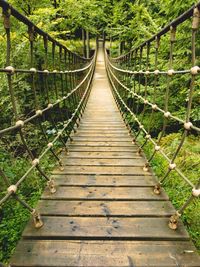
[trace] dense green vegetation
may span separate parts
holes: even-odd
[[[151,0],[147,1],[143,0],[64,0],[40,0],[12,0],[8,2],[29,18],[38,26],[72,50],[82,54],[85,50],[81,39],[86,32],[90,32],[90,36],[94,39],[96,35],[102,36],[104,33],[111,46],[111,56],[118,56],[120,52],[125,52],[135,47],[158,31],[166,24],[189,8],[195,1],[188,0],[176,2],[169,0],[163,1]],[[0,209],[0,262],[7,262],[14,248],[29,217],[29,212],[13,199]],[[0,146],[0,166],[13,183],[27,170],[28,155],[22,146],[18,135],[10,135],[1,139]],[[16,20],[12,19],[11,29],[12,49],[12,63],[19,68],[28,68],[30,65],[29,50],[27,34],[27,28]],[[177,164],[182,166],[183,171],[194,182],[199,173],[198,167],[200,150],[199,145],[199,137],[190,134],[177,160]],[[175,46],[175,52],[174,69],[190,68],[191,62],[190,40],[191,36],[191,20],[182,25],[177,37],[178,41]],[[14,86],[18,103],[18,111],[23,116],[30,113],[34,110],[33,95],[30,84],[30,79],[25,75],[19,75],[14,78]],[[172,92],[170,102],[170,109],[175,115],[184,118],[187,100],[188,84],[188,77],[184,76],[173,80],[171,87]],[[19,195],[34,207],[45,185],[44,181],[37,172],[33,172],[20,189]],[[6,75],[1,73],[0,96],[0,124],[2,129],[8,126],[14,121],[7,83]],[[190,192],[183,182],[172,172],[170,178],[166,182],[165,187],[172,201],[177,208],[182,204]],[[183,218],[198,249],[200,249],[200,231],[199,218],[200,203],[196,201],[184,213]],[[162,146],[170,156],[180,140],[181,131],[180,126],[172,123],[168,127],[166,136],[162,140]],[[26,139],[30,140],[29,146],[34,154],[40,153],[46,141],[40,137],[40,129],[33,124],[28,126]],[[159,69],[167,69],[169,52],[169,36],[166,36],[161,44],[159,62]],[[44,69],[44,57],[43,40],[36,38],[35,55],[35,68]],[[198,82],[195,89],[192,119],[195,126],[200,124],[199,95],[200,83]],[[0,26],[0,67],[5,67],[6,45],[5,32],[1,21]],[[166,164],[161,156],[157,155],[151,164],[157,176],[162,177]],[[152,133],[155,138],[159,135],[162,125],[162,117],[156,113]],[[48,174],[55,164],[54,160],[49,156],[42,161],[42,167]],[[161,79],[159,83],[158,104],[163,106],[164,102],[163,95],[165,89],[166,81]],[[45,131],[50,139],[54,136],[55,130],[48,120],[45,125]],[[0,177],[0,199],[4,194],[6,189]],[[200,49],[198,41],[197,50],[197,65],[200,65]],[[151,145],[144,146],[147,156],[151,154]],[[150,55],[150,65],[153,70],[154,60],[153,51]],[[126,80],[128,85],[133,86],[133,80]],[[52,69],[52,59],[49,53],[48,58]],[[148,115],[144,119],[144,126],[148,121]],[[148,88],[151,93],[153,82]],[[40,102],[43,103],[42,90]],[[142,94],[145,86],[140,87]],[[142,63],[145,68],[145,56]],[[142,143],[142,135],[138,138]],[[60,147],[58,142],[56,150]],[[37,85],[39,90],[39,79]],[[197,36],[199,42],[199,32]],[[56,97],[52,95],[53,100]]]
[[[191,182],[196,182],[200,174],[199,167],[199,157],[200,155],[199,138],[192,135],[187,139],[176,161],[176,165],[181,166],[181,170],[185,173],[186,177],[190,177]],[[172,172],[164,183],[163,185],[170,198],[175,208],[178,209],[182,206],[191,194],[191,188],[181,179],[177,173]],[[186,225],[191,237],[195,244],[198,250],[200,251],[200,216],[199,212],[200,206],[198,199],[195,199],[188,207],[183,214],[182,219],[185,225]],[[181,137],[181,133],[174,133],[166,136],[162,139],[161,145],[165,150],[168,154],[168,156],[173,156],[174,151],[179,143]],[[151,164],[153,170],[159,179],[161,179],[167,168],[167,163],[164,161],[162,156],[157,153]],[[149,144],[143,148],[145,153],[149,158],[152,154],[153,146]],[[145,141],[141,136],[139,139],[141,143]]]

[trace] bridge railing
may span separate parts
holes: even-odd
[[[198,110],[198,104],[200,84],[200,72],[199,61],[200,38],[198,30],[200,21],[200,3],[198,3],[168,25],[154,36],[126,54],[116,58],[110,58],[106,52],[107,71],[112,86],[115,99],[131,132],[135,132],[133,142],[139,142],[139,154],[145,146],[149,144],[153,147],[151,154],[147,159],[144,167],[144,171],[148,171],[152,161],[157,154],[161,155],[167,163],[167,167],[160,181],[154,186],[154,194],[160,194],[162,185],[170,176],[170,172],[176,172],[179,177],[191,188],[189,196],[185,202],[170,219],[169,226],[173,229],[177,228],[178,219],[193,199],[199,198],[200,194],[200,179],[196,173],[196,179],[192,179],[186,175],[176,163],[177,157],[183,148],[187,137],[191,132],[198,137],[200,133],[199,120],[199,112],[195,121],[193,114]],[[162,146],[162,141],[170,123],[174,124],[182,132],[179,144],[174,149],[174,153],[170,156],[168,151]],[[161,130],[159,134],[154,134],[154,125],[158,119],[162,121]],[[184,94],[185,99],[182,103],[177,96],[182,100],[183,98],[181,94]],[[184,89],[179,87],[179,82]],[[174,100],[178,101],[178,105],[173,101]],[[173,97],[175,93],[176,99]],[[141,138],[144,141],[140,142]],[[148,115],[145,119],[146,113]]]
[[[0,6],[2,9],[3,25],[0,25],[1,49],[2,55],[6,54],[5,60],[1,55],[0,68],[0,93],[2,97],[0,112],[1,121],[0,132],[0,139],[1,153],[12,154],[9,162],[11,170],[14,162],[22,157],[27,158],[27,165],[19,178],[17,173],[13,173],[4,169],[4,161],[0,165],[0,205],[2,205],[12,197],[30,211],[34,219],[35,227],[41,227],[43,224],[39,213],[32,207],[28,203],[21,193],[20,188],[25,181],[28,186],[28,179],[33,171],[37,170],[41,176],[46,180],[51,193],[56,193],[56,187],[54,181],[45,172],[41,164],[44,157],[54,157],[62,170],[62,162],[57,151],[60,146],[68,152],[66,141],[71,139],[70,134],[78,125],[88,98],[95,64],[96,55],[89,59],[80,56],[70,51],[63,45],[49,35],[16,10],[4,0],[0,0]]]

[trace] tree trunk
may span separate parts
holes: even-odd
[[[86,30],[82,29],[82,34],[83,48],[83,55],[85,58],[86,54],[86,44],[85,31]]]
[[[121,55],[125,49],[125,41],[121,41],[119,46],[119,50],[120,54]]]
[[[86,57],[89,58],[90,54],[90,42],[89,35],[89,31],[86,31]]]

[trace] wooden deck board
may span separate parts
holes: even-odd
[[[55,169],[53,173],[55,174],[59,173],[72,174],[79,174],[77,173],[86,174],[112,174],[110,175],[114,174],[116,175],[125,174],[123,175],[130,174],[145,175],[149,175],[149,172],[144,171],[142,166],[98,166],[100,165],[92,166],[84,166],[86,165],[80,166],[75,166],[77,167],[72,166],[68,166],[64,165],[63,168],[65,170],[60,170],[59,168]]]
[[[138,147],[136,146],[124,146],[118,147],[120,146],[99,146],[96,144],[95,146],[89,145],[91,146],[85,146],[75,145],[70,144],[69,147],[68,146],[70,152],[73,151],[80,152],[84,151],[82,152],[136,152],[138,151]]]
[[[60,175],[52,175],[52,178],[56,180],[56,185],[67,186],[81,186],[79,185],[86,186],[116,186],[120,187],[124,186],[129,187],[135,186],[133,187],[149,187],[147,186],[153,187],[155,184],[155,179],[152,175],[146,176],[136,176],[130,175],[124,176],[126,175],[121,176],[113,175],[82,175],[73,174],[69,175],[65,175],[61,173]]]
[[[43,219],[45,226],[38,230],[33,228],[32,222],[29,222],[22,236],[27,239],[69,239],[88,240],[86,239],[95,240],[148,240],[188,240],[189,238],[188,234],[185,229],[182,223],[179,224],[179,228],[175,231],[168,227],[169,218],[132,218],[128,217],[126,218],[116,217],[112,218],[108,217],[107,218],[99,217],[82,217],[44,216]]]
[[[171,230],[168,226],[169,216],[173,215],[175,210],[164,191],[159,195],[153,194],[153,187],[157,180],[150,169],[147,173],[143,169],[145,161],[144,157],[137,154],[138,147],[132,143],[132,137],[130,136],[112,96],[104,66],[103,52],[101,48],[98,55],[97,66],[92,89],[86,108],[79,126],[72,135],[73,141],[67,143],[69,154],[63,152],[60,157],[64,165],[64,171],[56,167],[52,174],[57,190],[53,195],[46,188],[37,206],[45,225],[39,229],[35,229],[31,219],[27,225],[10,263],[11,267],[107,267],[178,267],[199,267],[200,259],[193,245],[189,240],[189,236],[180,220],[177,231]]]
[[[36,242],[32,241],[26,241],[19,243],[18,248],[12,260],[12,267],[34,267],[38,266],[43,267],[66,267],[68,266],[75,267],[79,266],[84,267],[102,267],[106,266],[113,267],[153,267],[157,266],[162,267],[173,267],[182,266],[199,267],[198,257],[196,253],[191,253],[195,248],[190,242],[186,241],[177,242],[163,241],[103,241],[58,241],[54,240],[48,241],[40,240]]]
[[[117,151],[119,152],[105,151],[101,151],[103,152],[97,151],[84,151],[78,152],[74,151],[70,151],[70,154],[68,158],[65,157],[67,156],[63,154],[60,158],[63,159],[67,160],[68,159],[77,158],[86,159],[91,158],[100,159],[131,159],[140,158],[141,160],[141,156],[136,155],[136,153],[131,152]]]
[[[52,194],[50,193],[48,189],[46,189],[42,196],[42,199],[63,199],[67,200],[72,199],[93,199],[120,200],[153,200],[157,201],[162,200],[168,200],[168,196],[163,192],[159,195],[155,195],[153,192],[152,188],[146,187],[107,187],[87,187],[87,184],[86,186],[72,187],[59,187],[56,193]]]
[[[170,201],[140,201],[138,204],[138,201],[103,201],[105,200],[97,201],[74,201],[40,200],[38,206],[39,210],[42,215],[55,216],[79,216],[108,217],[109,216],[116,217],[168,217],[174,213],[175,211]]]
[[[89,158],[91,159],[84,158],[78,159],[80,158],[64,158],[62,161],[63,164],[69,166],[109,166],[137,166],[144,167],[145,163],[145,160],[142,158],[122,159],[113,159],[103,158],[99,159]]]

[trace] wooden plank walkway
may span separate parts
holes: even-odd
[[[174,213],[174,209],[165,192],[158,196],[153,193],[152,187],[156,181],[152,173],[143,171],[144,158],[136,154],[137,147],[133,144],[112,96],[104,65],[103,48],[98,51],[97,65],[92,90],[80,127],[74,137],[73,143],[69,144],[69,157],[63,153],[64,171],[57,169],[52,172],[58,186],[56,194],[51,194],[46,189],[39,202],[38,208],[43,217],[44,225],[41,229],[35,229],[30,221],[24,231],[21,239],[11,260],[11,267],[27,266],[31,267],[35,266],[48,267],[84,266],[113,267],[122,266],[143,267],[200,266],[200,259],[197,254],[182,223],[176,231],[169,229],[168,224],[169,216]]]

